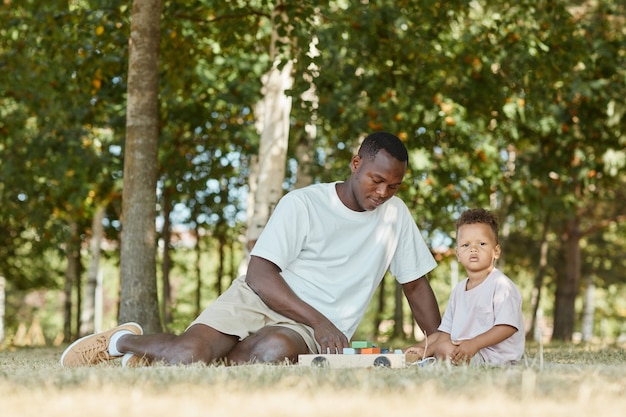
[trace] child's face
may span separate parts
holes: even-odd
[[[457,244],[456,251],[458,260],[465,268],[467,272],[475,272],[491,270],[495,260],[499,258],[501,249],[492,230],[487,224],[479,223],[473,224],[466,224],[459,227],[457,233]]]

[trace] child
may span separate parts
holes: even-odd
[[[454,364],[492,364],[496,365],[513,364],[520,360],[524,352],[525,336],[521,305],[521,293],[514,283],[505,275],[495,267],[495,261],[500,257],[501,249],[498,240],[498,222],[494,214],[481,208],[464,211],[456,223],[457,231],[457,243],[456,252],[458,260],[464,267],[469,276],[453,289],[438,332],[430,335],[426,341],[406,349],[405,353],[417,353],[424,357],[432,355],[441,359],[448,359]]]

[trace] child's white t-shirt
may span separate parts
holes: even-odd
[[[521,306],[522,302],[521,293],[515,284],[504,274],[499,269],[494,269],[480,285],[470,290],[466,290],[467,278],[455,286],[450,296],[439,330],[448,333],[453,341],[470,339],[486,332],[496,325],[509,325],[514,327],[518,330],[510,337],[498,344],[481,349],[479,353],[485,363],[494,364],[514,363],[520,360],[524,352],[525,340],[524,324]]]
[[[250,254],[271,261],[281,269],[282,276],[296,295],[319,311],[350,339],[354,333],[365,312],[371,298],[388,269],[401,285],[419,278],[434,269],[436,263],[404,202],[395,196],[374,210],[361,212],[352,211],[342,203],[336,192],[336,183],[323,183],[288,192],[279,202]]]

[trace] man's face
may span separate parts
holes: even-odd
[[[357,156],[353,157],[351,164],[352,176],[354,183],[354,197],[358,206],[357,211],[367,211],[376,209],[394,195],[401,184],[404,175],[407,167],[407,162],[402,162],[393,157],[386,150],[380,150],[373,160]]]

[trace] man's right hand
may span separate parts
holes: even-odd
[[[313,326],[314,334],[316,340],[320,346],[320,354],[342,354],[345,347],[349,347],[349,342],[345,335],[340,331],[330,322],[330,321],[326,320],[318,325]]]

